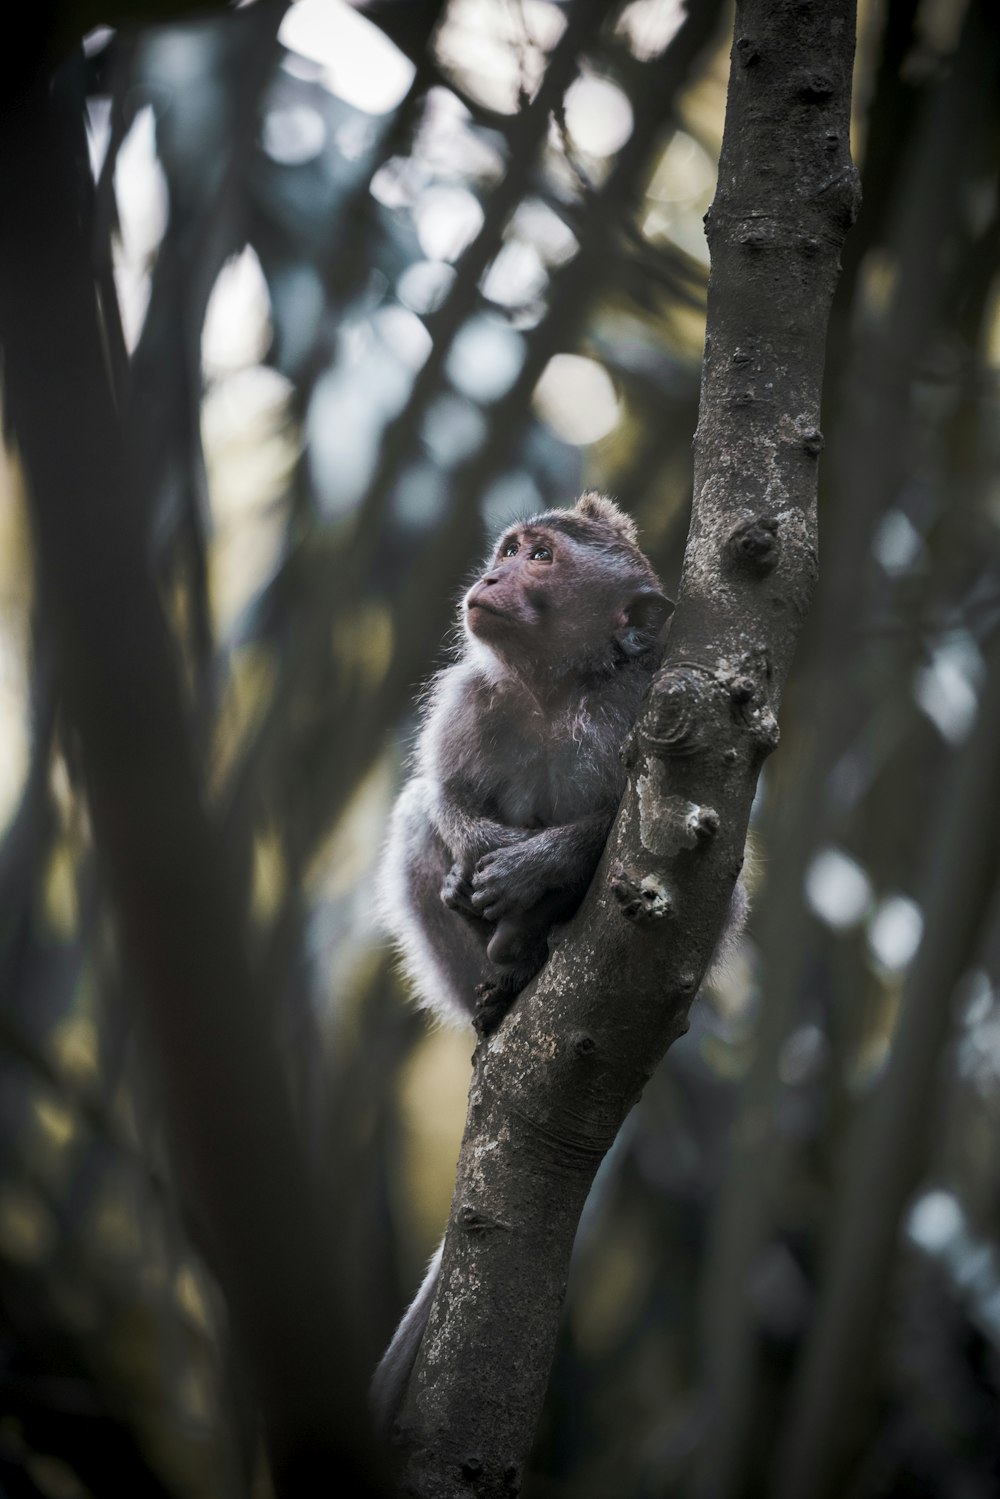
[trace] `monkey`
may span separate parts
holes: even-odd
[[[625,787],[626,773],[620,753],[660,659],[660,635],[674,607],[638,543],[636,524],[611,499],[587,490],[573,508],[549,510],[506,529],[461,605],[462,644],[457,659],[433,679],[426,697],[411,775],[394,806],[379,876],[380,915],[418,1001],[445,1021],[473,1021],[480,1034],[489,1034],[546,961],[551,930],[572,916],[590,885]],[[371,1384],[371,1402],[376,1425],[384,1434],[400,1406],[427,1320],[440,1262],[440,1247]],[[742,923],[746,902],[739,885],[729,917],[729,940]]]
[[[635,524],[612,500],[588,490],[571,510],[549,510],[505,531],[461,607],[464,645],[457,660],[438,674],[429,688],[415,755],[415,769],[394,808],[379,881],[382,922],[401,954],[404,971],[419,1002],[445,1020],[472,1019],[482,1031],[490,1031],[546,961],[548,935],[577,909],[595,871],[626,782],[620,751],[656,665],[658,636],[673,607],[638,543]]]

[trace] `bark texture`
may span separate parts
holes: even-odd
[[[747,0],[738,6],[717,198],[707,220],[712,268],[690,534],[667,659],[625,753],[629,787],[588,897],[545,968],[496,1035],[478,1047],[439,1288],[398,1430],[403,1492],[425,1497],[516,1494],[544,1396],[575,1230],[594,1172],[629,1110],[672,1041],[685,1031],[689,1007],[713,952],[740,865],[759,766],[778,742],[778,701],[816,576],[816,466],[822,443],[818,420],[826,327],[843,238],[858,209],[857,178],[848,153],[855,0]]]

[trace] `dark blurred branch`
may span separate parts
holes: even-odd
[[[894,193],[900,158],[920,104],[921,89],[908,78],[903,68],[904,60],[916,43],[915,23],[920,0],[888,0],[883,13],[878,66],[876,70],[873,94],[866,121],[864,154],[861,169],[864,209],[861,220],[845,246],[841,291],[853,293],[862,261],[873,245],[886,237],[886,219],[895,213]],[[838,347],[851,326],[847,318],[831,323],[831,359],[844,352]],[[843,306],[848,298],[841,296]]]
[[[56,685],[49,632],[36,627],[33,682],[31,759],[19,806],[0,843],[0,911],[4,912],[0,935],[0,1002],[6,1007],[21,990],[21,965],[29,939],[32,900],[39,868],[51,843],[56,821],[52,805],[49,781],[56,725]]]
[[[198,730],[206,732],[215,686],[206,554],[207,488],[200,426],[202,391],[201,337],[210,294],[227,259],[247,243],[247,172],[258,150],[258,114],[279,53],[276,38],[289,0],[260,0],[226,22],[227,59],[218,86],[226,91],[229,109],[210,137],[212,164],[205,183],[174,169],[172,153],[161,151],[170,190],[171,212],[152,275],[148,310],[132,360],[125,407],[127,431],[148,477],[149,501],[156,517],[157,566],[163,576],[178,557],[186,573],[191,652],[199,685]],[[132,81],[124,68],[118,77],[121,88]],[[169,129],[169,112],[157,129]]]
[[[96,840],[107,867],[126,948],[142,991],[145,1018],[158,1062],[178,1173],[206,1233],[237,1334],[255,1372],[279,1494],[298,1495],[336,1476],[352,1493],[373,1492],[364,1468],[361,1405],[330,1279],[327,1229],[314,1197],[244,946],[241,924],[203,803],[171,645],[152,583],[139,475],[129,470],[123,436],[110,394],[88,244],[79,205],[86,188],[75,167],[81,122],[38,85],[6,112],[0,147],[8,220],[0,298],[5,406],[27,476],[44,596],[51,615],[69,716],[79,738]]]
[[[940,253],[941,226],[956,221],[970,132],[969,113],[980,105],[966,69],[979,67],[977,46],[967,46],[953,75],[928,92],[918,127],[908,138],[891,137],[901,161],[886,158],[886,146],[871,155],[865,171],[903,178],[909,188],[882,222],[895,259],[896,279],[890,308],[881,319],[864,310],[865,290],[856,253],[846,257],[855,299],[844,300],[838,326],[859,329],[852,345],[839,335],[831,340],[833,358],[847,361],[831,371],[831,394],[843,397],[831,435],[824,485],[836,503],[824,508],[823,569],[808,637],[801,691],[813,690],[801,768],[786,792],[779,786],[768,844],[781,852],[770,869],[758,924],[764,1000],[751,1071],[741,1095],[732,1133],[731,1158],[713,1223],[702,1300],[709,1419],[698,1491],[717,1499],[747,1491],[747,1448],[756,1433],[756,1393],[760,1388],[758,1332],[747,1285],[773,1226],[776,1202],[788,1169],[788,1145],[778,1131],[779,1057],[799,1014],[814,921],[802,910],[805,874],[814,852],[829,835],[834,810],[826,791],[831,770],[866,720],[871,702],[860,695],[854,654],[845,648],[845,630],[862,615],[874,531],[913,465],[912,387],[922,357],[938,326],[946,289],[947,263]],[[903,2],[892,7],[895,24],[910,24],[913,8]],[[894,28],[885,35],[893,57],[908,45]],[[893,73],[880,69],[881,86],[895,96],[899,85]],[[857,232],[872,248],[864,209]],[[893,110],[878,96],[874,108],[879,119]],[[910,680],[898,664],[891,681]]]
[[[550,118],[578,71],[581,55],[594,41],[608,12],[601,0],[572,0],[563,34],[553,49],[537,93],[512,122],[508,136],[509,168],[485,201],[482,229],[458,262],[456,279],[445,302],[428,320],[433,346],[416,380],[407,407],[385,435],[381,462],[366,499],[357,538],[361,568],[364,573],[379,539],[386,507],[403,462],[411,450],[428,404],[437,391],[444,365],[457,333],[479,302],[481,277],[500,248],[508,219],[527,189],[536,165],[536,156],[547,140]]]
[[[833,1206],[832,1236],[825,1267],[822,1296],[790,1406],[778,1466],[779,1499],[797,1499],[806,1492],[818,1499],[839,1491],[845,1456],[852,1456],[860,1435],[855,1419],[868,1386],[882,1318],[887,1305],[902,1215],[921,1175],[933,1137],[942,1053],[952,1029],[952,998],[958,981],[975,961],[1000,873],[1000,638],[992,644],[990,669],[981,694],[976,728],[952,765],[929,842],[923,942],[903,993],[901,1014],[887,1071],[861,1114],[847,1152],[845,1180]]]

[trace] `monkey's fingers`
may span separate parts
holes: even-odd
[[[516,908],[519,903],[520,888],[526,866],[523,857],[514,849],[492,851],[482,856],[478,861],[472,876],[473,900],[479,909],[496,904]]]
[[[533,907],[549,887],[547,883],[533,871],[521,870],[517,874],[501,879],[498,875],[483,879],[478,875],[474,877],[472,901],[477,913],[491,921],[497,921],[508,915],[521,915]]]
[[[518,856],[513,850],[498,848],[487,852],[478,859],[472,877],[475,886],[488,880],[502,878],[518,867]]]
[[[448,908],[465,915],[479,915],[473,904],[473,887],[469,879],[464,876],[460,865],[455,863],[449,871],[441,887],[440,898]]]
[[[489,922],[497,922],[511,909],[508,903],[501,898],[493,899],[488,893],[477,891],[473,895],[472,904],[473,910],[476,915]]]
[[[475,913],[488,921],[497,922],[506,915],[517,912],[522,909],[519,893],[510,883],[502,881],[496,877],[481,879],[478,875],[474,877],[471,899],[472,907]]]

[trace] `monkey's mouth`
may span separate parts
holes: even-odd
[[[497,617],[502,617],[504,612],[483,601],[480,597],[472,598],[467,601],[467,613],[471,616],[474,611],[479,612]]]

